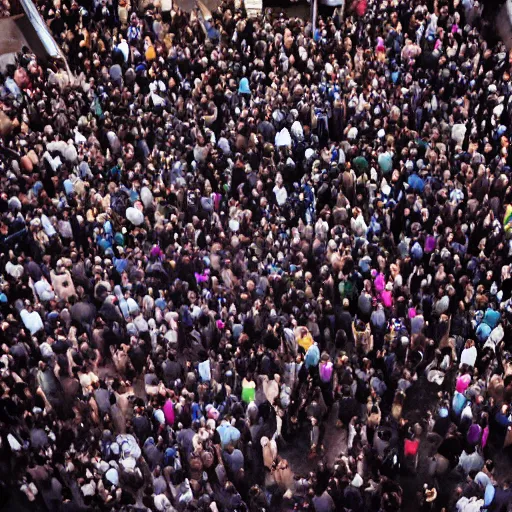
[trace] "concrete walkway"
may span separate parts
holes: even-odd
[[[314,471],[318,462],[322,459],[328,466],[332,467],[336,459],[342,454],[346,454],[347,448],[347,433],[345,429],[340,429],[336,428],[336,423],[338,411],[338,406],[336,402],[332,408],[326,423],[326,429],[324,439],[324,446],[325,450],[323,455],[310,459],[308,457],[310,449],[309,438],[309,429],[306,425],[299,434],[294,443],[280,449],[279,454],[288,461],[295,474],[304,475],[311,471]]]

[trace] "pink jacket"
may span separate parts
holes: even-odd
[[[391,291],[383,290],[380,296],[383,303],[385,307],[392,307],[393,302],[392,293]]]
[[[375,278],[374,285],[377,292],[381,292],[384,291],[385,287],[385,278],[383,274],[379,273]]]
[[[172,400],[168,399],[165,404],[163,408],[164,416],[167,424],[169,425],[173,425],[175,420],[174,406]]]

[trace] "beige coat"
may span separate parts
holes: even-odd
[[[367,405],[368,411],[367,426],[371,428],[375,428],[380,425],[381,420],[381,416],[380,407],[379,409],[377,405],[378,412],[376,413],[371,413],[372,408],[374,404],[372,403],[374,402],[369,401]]]
[[[275,400],[279,395],[279,384],[278,380],[269,380],[266,375],[263,384],[263,390],[266,397],[269,403],[273,405]]]
[[[51,283],[54,289],[56,296],[59,300],[67,301],[71,297],[76,295],[75,287],[70,273],[67,270],[62,273],[58,274],[52,271],[51,274]]]
[[[373,336],[370,329],[369,323],[364,331],[357,331],[353,325],[353,332],[355,340],[356,348],[366,354],[373,350]]]
[[[292,489],[294,484],[294,475],[288,464],[286,460],[282,459],[278,464],[273,474],[276,484],[283,490],[288,489]]]
[[[275,459],[277,458],[278,451],[276,442],[274,440],[270,440],[266,437],[261,437],[261,444],[263,452],[263,456],[264,464],[267,469],[271,470]]]

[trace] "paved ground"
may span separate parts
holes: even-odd
[[[15,18],[4,18],[0,19],[0,71],[4,70],[6,66],[15,62],[15,54],[21,50],[23,46],[28,44]]]
[[[263,9],[267,8],[271,8],[277,12],[283,12],[289,17],[297,17],[305,19],[309,19],[310,15],[310,4],[308,4],[306,0],[301,0],[297,3],[292,3],[288,0],[263,0]],[[197,5],[196,0],[177,0],[177,4],[185,11],[190,12],[194,10]],[[220,4],[220,0],[204,0],[203,2],[207,8],[211,11],[215,10]]]
[[[287,460],[295,474],[305,475],[310,471],[314,471],[317,463],[322,457],[317,457],[313,459],[308,459],[309,450],[310,446],[309,441],[309,430],[306,426],[300,433],[296,441],[293,445],[289,445],[280,449],[280,455]],[[324,445],[325,451],[323,456],[323,460],[331,467],[340,454],[345,453],[347,448],[347,437],[345,429],[337,429],[335,425],[336,423],[338,407],[334,404],[326,424],[326,430],[324,440]]]
[[[196,0],[179,0],[175,2],[185,11],[190,12],[194,10],[197,6]],[[221,1],[219,0],[203,0],[203,4],[211,11],[214,11],[220,5]]]
[[[429,459],[427,454],[428,446],[426,442],[421,442],[420,447],[420,459],[416,472],[403,470],[396,476],[404,491],[404,499],[403,512],[417,512],[417,493],[422,491],[424,482],[432,483],[428,476],[429,464]],[[320,457],[309,459],[309,431],[306,425],[294,444],[281,447],[279,451],[280,455],[288,460],[292,469],[296,474],[305,475],[309,472],[315,470]],[[416,384],[404,406],[404,414],[412,424],[426,417],[426,410],[432,410],[437,400],[437,387],[428,385],[422,382]],[[347,449],[347,435],[345,429],[337,429],[335,425],[338,411],[337,403],[335,403],[327,420],[324,441],[325,452],[322,458],[331,468],[335,461],[341,454],[345,454]],[[443,492],[449,494],[460,481],[460,476],[455,472],[443,478],[442,486]]]
[[[13,17],[0,19],[0,71],[4,69],[6,65],[14,62],[15,54],[21,50],[23,46],[29,47],[38,57],[43,58],[47,55],[39,39],[37,34],[28,20],[24,15]]]
[[[306,20],[310,18],[310,4],[305,1],[307,0],[301,0],[297,3],[293,3],[288,0],[263,0],[263,4],[264,8],[271,8],[278,13],[282,11],[288,18],[297,17]]]

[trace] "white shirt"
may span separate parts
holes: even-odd
[[[278,146],[291,146],[292,140],[291,141],[291,136],[287,128],[284,128],[276,135],[275,140],[275,145]]]
[[[39,314],[34,311],[30,313],[25,309],[20,312],[20,316],[25,326],[30,332],[33,335],[44,328],[42,320]]]
[[[51,358],[54,354],[50,344],[47,342],[45,342],[40,345],[40,349],[41,353],[44,358]]]
[[[467,454],[464,450],[460,457],[459,461],[459,465],[467,475],[470,471],[474,470],[478,471],[481,470],[484,465],[484,460],[482,456],[476,451],[471,454]]]
[[[478,499],[474,496],[470,498],[464,497],[460,498],[456,504],[457,512],[480,512],[480,511],[484,504],[484,499]]]
[[[41,217],[41,222],[44,229],[48,237],[51,237],[57,233],[48,217],[44,214]]]
[[[24,271],[23,266],[19,264],[13,264],[10,261],[6,264],[5,268],[6,272],[13,277],[18,279],[23,275]]]
[[[172,0],[162,0],[161,3],[161,10],[164,12],[173,10],[172,9],[173,5]]]
[[[46,301],[53,300],[55,296],[52,287],[50,283],[44,280],[39,280],[34,284],[34,288],[38,296],[41,301]]]
[[[73,234],[70,222],[62,220],[58,222],[58,229],[60,233],[64,238],[69,238],[67,239],[73,238]]]
[[[122,42],[118,44],[117,48],[121,51],[124,57],[125,62],[127,62],[129,57],[129,46],[126,40],[123,40]]]
[[[477,350],[475,346],[468,348],[466,348],[462,351],[460,365],[466,364],[469,366],[474,367],[475,365],[476,360],[477,356]]]
[[[285,204],[287,199],[287,192],[285,188],[283,187],[279,187],[276,185],[273,190],[274,193],[276,197],[276,200],[279,206],[281,206]]]
[[[303,139],[303,129],[301,124],[299,121],[295,121],[291,126],[291,130],[292,134],[296,139],[301,140]]]
[[[351,221],[351,228],[355,235],[359,237],[363,237],[366,236],[367,229],[368,229],[366,224],[362,215],[359,215],[356,219],[352,218]]]

